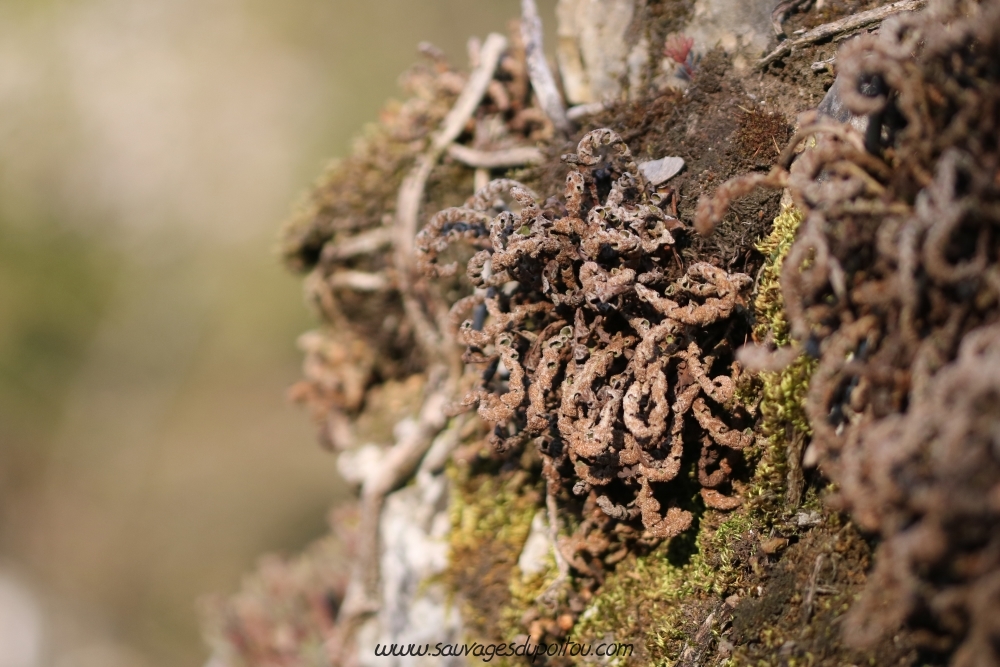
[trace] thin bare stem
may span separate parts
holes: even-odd
[[[789,54],[796,48],[821,41],[837,35],[859,29],[874,24],[879,23],[891,15],[906,11],[912,11],[920,9],[926,4],[926,0],[902,0],[895,3],[852,15],[839,20],[819,26],[794,39],[785,41],[757,63],[757,68],[761,69],[773,62]]]
[[[497,169],[517,167],[522,165],[540,163],[544,157],[541,151],[535,147],[525,146],[492,151],[477,150],[454,142],[447,149],[448,155],[468,166],[479,169]]]
[[[525,49],[530,81],[541,107],[549,118],[557,131],[564,134],[569,132],[570,127],[564,103],[546,59],[542,41],[542,26],[535,0],[522,0],[521,32]]]
[[[444,120],[441,129],[435,136],[428,151],[420,156],[399,190],[397,201],[396,238],[396,264],[401,276],[407,276],[414,256],[413,249],[414,238],[417,231],[419,212],[427,180],[432,170],[447,148],[460,134],[467,122],[471,118],[486,92],[507,43],[506,37],[493,32],[488,36],[479,53],[479,67],[471,73],[464,89]]]

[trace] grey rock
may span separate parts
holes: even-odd
[[[815,511],[803,511],[798,512],[795,516],[796,524],[800,527],[807,527],[817,525],[821,520],[821,516],[819,512]]]
[[[660,159],[639,163],[638,166],[643,175],[652,185],[656,186],[665,182],[674,176],[682,170],[685,163],[683,159],[679,157],[668,156]]]
[[[533,518],[529,534],[518,560],[518,567],[524,577],[533,575],[546,571],[554,561],[552,544],[549,535],[549,529],[544,512],[538,511]]]
[[[365,480],[372,475],[372,471],[382,465],[385,454],[385,448],[374,444],[369,443],[358,447],[344,451],[337,456],[337,468],[344,480],[351,484],[360,486]]]
[[[766,49],[773,34],[771,15],[776,0],[696,0],[691,19],[684,31],[685,35],[695,40],[695,49],[702,53],[719,45],[728,53],[734,56],[733,65],[738,71],[749,67]]]
[[[464,641],[460,612],[452,602],[443,584],[433,582],[433,577],[442,573],[448,565],[448,534],[450,526],[448,512],[448,482],[443,474],[419,477],[417,483],[387,496],[380,523],[380,566],[382,593],[381,606],[377,617],[368,621],[356,634],[359,664],[365,667],[455,667],[466,664],[463,657],[376,657],[375,644],[415,644],[460,643]]]
[[[639,0],[558,0],[556,11],[558,27],[557,59],[568,104],[574,105],[641,97],[650,83],[659,89],[665,86],[686,87],[689,83],[680,74],[678,64],[669,58],[660,56],[663,44],[650,42],[649,35],[630,34],[633,21],[644,6]],[[701,55],[719,45],[732,56],[736,71],[747,69],[764,53],[773,37],[771,14],[776,0],[696,0],[690,20],[681,32],[694,40],[694,50]],[[659,63],[650,68],[651,55]]]
[[[866,116],[857,116],[852,113],[844,106],[840,92],[840,88],[842,80],[839,76],[830,88],[817,108],[818,112],[835,120],[842,123],[849,123],[863,134],[867,131],[868,119]]]
[[[557,24],[557,58],[568,103],[583,104],[621,98],[623,81],[635,76],[629,69],[629,62],[638,63],[642,60],[641,45],[628,45],[626,35],[635,12],[635,0],[559,0],[556,8]],[[636,53],[631,53],[637,48],[641,51]]]

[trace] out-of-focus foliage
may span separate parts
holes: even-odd
[[[22,483],[29,472],[20,466],[39,466],[44,454],[40,440],[51,434],[58,418],[62,399],[84,356],[92,334],[107,306],[116,274],[118,258],[95,239],[41,221],[31,226],[15,225],[0,219],[0,440],[5,450],[5,465],[0,466],[0,502],[10,486]]]

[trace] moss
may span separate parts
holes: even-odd
[[[757,322],[754,333],[756,339],[761,340],[770,332],[778,346],[784,346],[790,343],[788,323],[784,315],[784,302],[779,281],[782,264],[795,239],[795,235],[803,219],[801,212],[793,207],[783,206],[778,216],[774,219],[772,231],[754,247],[765,257],[765,263],[758,284],[754,306]]]
[[[773,453],[776,477],[785,478],[788,471],[789,449],[798,457],[800,448],[811,433],[804,406],[810,379],[817,364],[817,359],[803,354],[782,371],[760,373],[757,379],[761,388],[761,431],[767,438]],[[793,207],[784,207],[775,219],[771,233],[757,244],[756,249],[766,258],[758,285],[754,306],[756,321],[753,337],[760,343],[769,338],[781,348],[791,344],[780,284],[781,267],[803,218],[801,212]],[[799,498],[799,490],[793,490],[790,498],[796,505]],[[766,491],[777,492],[772,487]]]
[[[685,642],[691,640],[707,617],[725,596],[741,587],[747,575],[744,565],[747,538],[751,536],[757,524],[756,515],[751,511],[744,510],[727,515],[713,512],[706,517],[694,542],[694,552],[686,562],[679,562],[678,553],[684,546],[667,542],[645,557],[629,556],[609,577],[591,605],[581,616],[571,638],[580,643],[612,640],[635,643],[635,652],[627,664],[671,665],[679,655]]]
[[[765,111],[758,108],[745,109],[741,107],[737,115],[739,124],[735,134],[736,157],[743,160],[745,165],[750,168],[760,167],[767,168],[776,160],[782,148],[791,136],[791,129],[787,119],[782,113]]]
[[[726,667],[758,667],[764,665],[869,665],[911,667],[916,664],[936,665],[941,663],[925,655],[920,663],[911,638],[903,634],[887,638],[864,652],[845,647],[842,637],[843,616],[866,582],[871,556],[871,547],[854,525],[838,514],[830,512],[820,524],[799,536],[776,563],[768,566],[760,578],[760,588],[755,594],[744,596],[733,610],[728,639],[736,645]]]
[[[527,613],[537,605],[537,600],[550,586],[556,579],[558,574],[554,557],[550,551],[546,561],[546,567],[541,571],[525,576],[516,565],[513,569],[509,587],[510,597],[510,603],[501,610],[500,634],[506,638],[511,639],[525,630],[523,622]]]
[[[448,471],[454,490],[451,506],[450,565],[444,580],[460,598],[466,628],[475,639],[481,641],[506,642],[519,632],[521,617],[548,582],[548,571],[523,581],[516,563],[530,533],[532,519],[541,506],[542,495],[538,475],[531,475],[527,470],[503,471],[492,470],[493,463],[480,460],[479,465],[452,465]]]

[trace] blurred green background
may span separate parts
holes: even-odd
[[[0,5],[0,667],[145,667],[201,665],[207,657],[198,632],[195,601],[203,593],[232,592],[263,551],[293,552],[325,531],[325,511],[345,494],[330,456],[316,446],[307,414],[286,402],[284,390],[297,378],[300,359],[294,339],[314,323],[301,300],[299,282],[280,268],[274,250],[278,223],[330,156],[345,154],[351,139],[397,89],[397,77],[416,57],[416,44],[429,39],[465,68],[465,39],[503,30],[520,9],[517,0],[1,0]],[[540,4],[551,36],[554,0]]]

